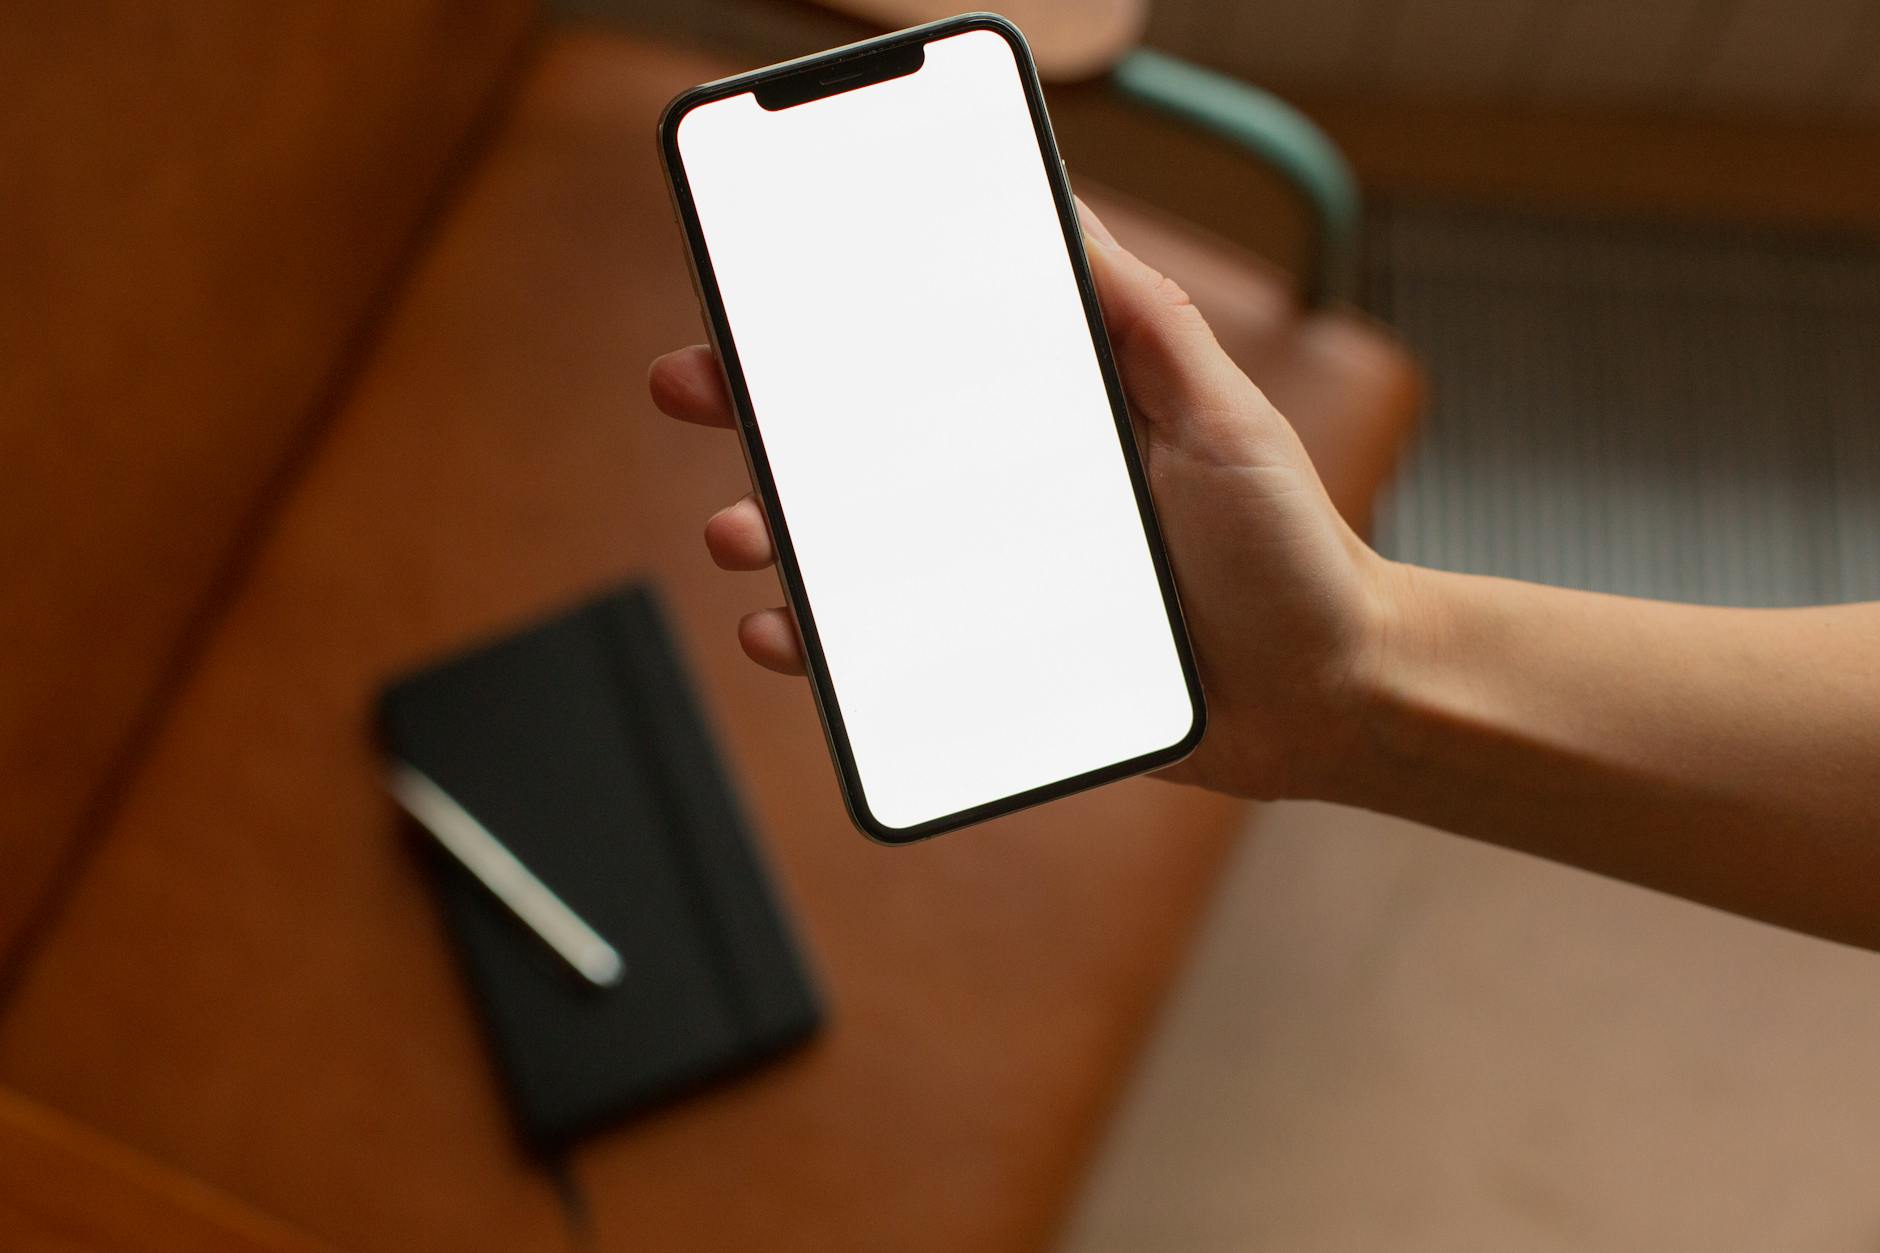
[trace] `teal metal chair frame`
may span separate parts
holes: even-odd
[[[1283,177],[1311,213],[1313,234],[1310,255],[1300,280],[1301,300],[1310,309],[1355,298],[1362,219],[1362,199],[1353,172],[1334,143],[1302,113],[1274,95],[1236,79],[1147,47],[1126,54],[1111,70],[1111,87],[1126,99],[1169,116],[1247,153]]]

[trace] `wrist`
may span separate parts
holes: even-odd
[[[1414,710],[1419,707],[1418,676],[1430,674],[1432,661],[1445,655],[1451,617],[1447,587],[1448,575],[1372,555],[1367,568],[1348,674],[1329,711],[1332,750],[1323,757],[1320,768],[1300,781],[1309,785],[1300,798],[1364,806],[1374,800],[1372,785],[1382,757],[1397,757]]]

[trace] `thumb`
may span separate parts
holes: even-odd
[[[1113,351],[1132,407],[1167,442],[1197,448],[1244,442],[1254,419],[1272,413],[1270,404],[1220,346],[1208,325],[1181,287],[1123,248],[1082,200],[1075,200],[1085,232],[1089,262]]]

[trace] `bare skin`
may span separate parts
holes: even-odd
[[[1620,598],[1410,567],[1379,557],[1338,516],[1290,425],[1224,353],[1181,290],[1120,247],[1086,208],[1088,251],[1204,677],[1211,722],[1204,744],[1165,777],[1244,796],[1324,799],[1389,812],[1833,939],[1880,949],[1880,603],[1791,610],[1726,610]],[[730,429],[732,409],[711,349],[696,345],[659,358],[649,377],[655,403],[674,418]],[[748,495],[706,522],[706,547],[725,570],[763,570],[776,559],[761,507]],[[787,610],[751,613],[737,627],[744,651],[761,666],[802,675],[802,647]]]

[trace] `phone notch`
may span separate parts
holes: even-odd
[[[758,85],[753,92],[761,108],[773,112],[913,74],[923,67],[926,57],[925,41],[910,42],[864,51],[827,62]]]

